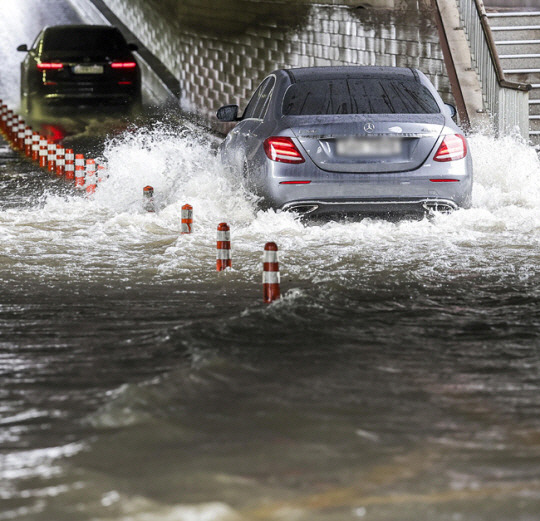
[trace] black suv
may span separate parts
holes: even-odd
[[[93,25],[60,25],[44,28],[37,37],[30,50],[26,44],[20,45],[17,50],[29,53],[21,64],[21,106],[23,111],[32,116],[49,108],[69,105],[82,106],[98,106],[102,105],[123,107],[132,110],[139,110],[141,103],[141,76],[139,66],[132,53],[138,46],[128,43],[116,27]]]

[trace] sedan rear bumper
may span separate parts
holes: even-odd
[[[270,207],[313,214],[359,213],[368,214],[419,214],[431,210],[448,211],[471,206],[473,177],[471,157],[444,163],[439,163],[429,160],[416,170],[390,173],[345,173],[324,171],[309,161],[301,164],[288,164],[275,162],[265,157],[256,188]]]
[[[124,104],[132,102],[136,100],[136,93],[96,93],[74,92],[70,92],[68,93],[53,93],[47,94],[41,99],[48,105],[67,104],[71,103],[76,104],[105,104]]]
[[[378,199],[372,200],[310,200],[292,201],[285,204],[280,208],[284,210],[294,211],[303,215],[355,214],[422,214],[432,211],[449,212],[459,209],[458,205],[453,201],[448,199],[428,198],[423,199],[393,200]]]

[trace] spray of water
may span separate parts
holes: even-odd
[[[189,127],[180,130],[158,125],[155,129],[129,132],[109,141],[104,153],[110,176],[98,189],[93,200],[48,193],[40,205],[0,213],[0,227],[12,259],[25,269],[70,273],[69,262],[58,261],[77,255],[87,272],[109,269],[116,272],[142,270],[156,278],[188,274],[194,281],[207,280],[214,275],[210,267],[214,258],[216,225],[223,220],[231,225],[233,241],[233,264],[237,273],[259,273],[260,253],[265,242],[273,239],[280,247],[283,268],[288,275],[317,282],[329,281],[346,284],[357,276],[359,265],[371,273],[406,272],[416,277],[430,276],[444,268],[505,270],[518,260],[525,277],[532,268],[538,251],[540,223],[540,162],[533,148],[515,139],[474,135],[469,141],[474,164],[473,208],[418,221],[408,220],[396,222],[374,219],[309,223],[300,221],[294,214],[257,208],[256,198],[242,187],[239,177],[223,171],[211,137]],[[194,206],[195,232],[192,236],[180,236],[181,206],[186,202]],[[145,185],[154,186],[157,213],[149,214],[144,210],[142,192]],[[24,268],[27,256],[38,257],[43,261]]]

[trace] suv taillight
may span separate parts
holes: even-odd
[[[434,157],[434,160],[440,162],[444,162],[462,159],[467,155],[467,145],[464,136],[457,134],[453,135],[449,135],[445,136],[441,144]]]
[[[264,149],[268,158],[274,161],[288,163],[303,163],[305,160],[291,138],[287,137],[269,137],[264,142]]]

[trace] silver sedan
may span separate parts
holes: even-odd
[[[277,70],[270,74],[257,89],[240,118],[238,105],[222,106],[217,113],[219,121],[238,122],[219,148],[224,165],[244,176],[247,187],[260,196],[263,206],[313,215],[343,213],[414,213],[434,210],[447,211],[471,206],[472,163],[465,136],[453,120],[455,108],[444,104],[434,87],[423,73],[415,69],[358,66],[354,67],[321,67]]]

